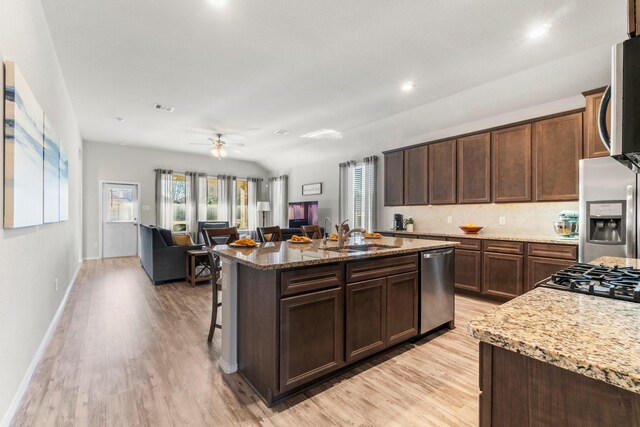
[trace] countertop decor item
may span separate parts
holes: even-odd
[[[414,220],[410,217],[409,217],[404,220],[404,223],[406,231],[411,232],[413,232],[414,228]]]
[[[476,234],[484,228],[485,227],[474,225],[476,224],[467,224],[458,227],[466,234]]]

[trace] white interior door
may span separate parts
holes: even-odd
[[[138,254],[138,186],[135,184],[122,184],[104,183],[102,188],[103,250],[103,258],[134,256]]]

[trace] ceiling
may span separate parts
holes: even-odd
[[[272,171],[286,164],[335,157],[336,151],[365,146],[382,134],[396,136],[398,141],[385,141],[399,146],[416,136],[449,125],[451,116],[458,120],[478,119],[487,114],[501,114],[524,103],[510,105],[506,97],[502,108],[476,102],[467,115],[464,96],[451,105],[450,99],[495,82],[502,82],[528,70],[532,77],[526,83],[532,102],[548,102],[576,94],[575,89],[552,83],[556,75],[579,86],[607,78],[609,45],[625,37],[625,0],[500,0],[346,0],[229,0],[224,8],[215,7],[207,0],[47,0],[42,2],[84,140],[207,154],[208,148],[188,143],[203,142],[216,131],[228,135],[225,139],[247,145],[241,153],[230,153],[235,158],[257,161]],[[342,141],[302,139],[299,135],[327,127],[344,133]],[[533,25],[551,23],[551,32],[535,41],[526,37]],[[443,120],[422,120],[418,112],[426,106]],[[155,102],[176,107],[172,113],[153,110]],[[399,89],[406,80],[415,80],[416,89],[408,93]],[[508,86],[495,85],[503,97],[514,96]],[[290,130],[289,136],[274,135],[276,129]]]

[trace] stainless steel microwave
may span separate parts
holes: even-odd
[[[604,95],[600,108],[598,125],[601,139],[609,151],[611,156],[635,172],[640,174],[640,38],[632,38],[612,47],[612,80]],[[607,129],[606,116],[609,103],[611,104],[611,129]]]

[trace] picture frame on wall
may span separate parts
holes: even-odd
[[[322,183],[309,183],[311,184],[306,184],[302,185],[302,194],[303,196],[314,195],[318,195],[322,194]]]

